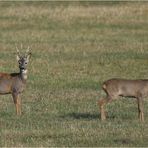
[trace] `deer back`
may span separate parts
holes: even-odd
[[[105,81],[103,84],[103,88],[108,95],[111,96],[123,96],[140,97],[138,96],[143,97],[148,95],[148,81],[147,79],[143,80],[135,80],[119,79],[112,79]]]

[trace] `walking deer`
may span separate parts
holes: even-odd
[[[105,120],[106,118],[104,107],[105,104],[109,103],[113,100],[118,99],[119,96],[128,97],[133,97],[137,99],[138,107],[138,114],[140,121],[144,121],[143,104],[143,98],[148,96],[148,79],[131,80],[123,79],[111,79],[104,82],[102,87],[106,93],[106,97],[99,100],[98,104],[100,108],[101,116],[101,120]]]
[[[21,55],[17,47],[16,46],[17,50],[17,54],[16,57],[19,65],[19,69],[20,69],[19,73],[10,73],[12,74],[4,73],[0,73],[0,94],[12,94],[12,95],[16,110],[16,114],[19,115],[21,115],[21,104],[20,95],[22,92],[24,90],[27,78],[27,65],[29,61],[31,54],[29,46],[25,54],[23,55]]]

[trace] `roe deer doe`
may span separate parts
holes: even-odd
[[[21,108],[20,93],[24,90],[27,78],[27,65],[29,61],[31,54],[29,46],[25,54],[26,55],[21,56],[19,51],[17,47],[17,55],[16,55],[19,66],[20,72],[18,73],[10,73],[12,74],[4,73],[0,73],[0,94],[12,94],[13,99],[16,109],[16,113],[17,115],[21,115]]]
[[[106,118],[104,107],[104,105],[116,99],[120,96],[127,97],[133,97],[137,99],[138,107],[138,113],[140,120],[141,121],[143,122],[144,121],[143,104],[143,98],[148,96],[148,79],[131,80],[123,79],[111,79],[104,82],[102,87],[106,93],[107,95],[106,97],[99,100],[98,104],[100,108],[101,116],[101,120],[105,120]]]

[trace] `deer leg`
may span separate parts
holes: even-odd
[[[17,115],[21,115],[21,101],[18,93],[14,93],[12,94],[14,103],[16,108],[16,113]]]
[[[100,101],[98,102],[100,110],[101,118],[102,122],[104,120],[106,120],[106,115],[104,107],[104,104],[106,104],[106,99],[100,99],[102,100],[98,100]]]
[[[144,122],[144,118],[143,105],[143,100],[140,96],[138,99],[137,97],[138,105],[138,115],[141,122]]]
[[[107,98],[103,98],[98,101],[99,109],[100,107],[101,119],[102,121],[106,119],[106,115],[105,111],[104,106],[105,105],[108,103],[112,101],[112,99],[108,97]]]

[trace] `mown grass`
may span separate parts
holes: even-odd
[[[15,58],[15,44],[22,44],[26,47],[31,46],[33,54],[28,68],[29,74],[26,91],[22,95],[22,106],[23,114],[20,118],[15,115],[15,109],[10,95],[0,97],[0,147],[12,146],[16,147],[37,146],[41,147],[44,146],[84,146],[148,146],[148,129],[147,125],[148,119],[148,104],[147,97],[144,101],[145,123],[140,123],[137,117],[137,104],[135,99],[128,98],[124,98],[107,105],[108,117],[107,121],[101,122],[97,101],[100,97],[105,95],[101,89],[101,85],[104,80],[114,77],[134,79],[143,78],[147,78],[148,53],[147,49],[148,45],[148,2],[52,2],[0,2],[0,71],[10,73],[18,70]]]

